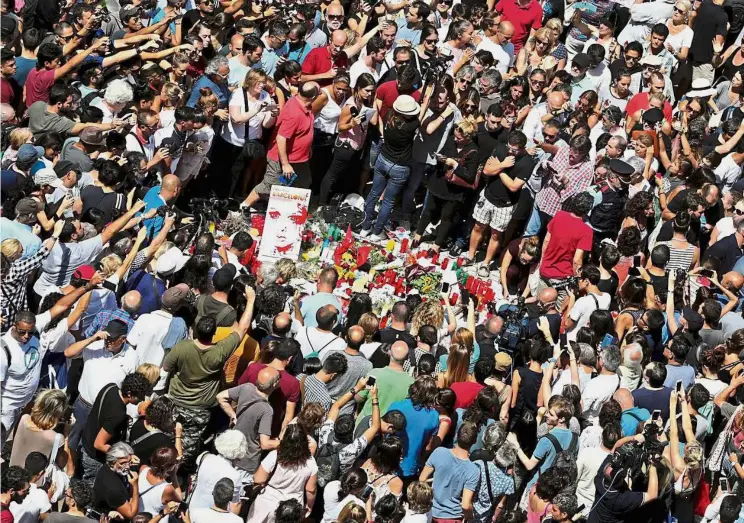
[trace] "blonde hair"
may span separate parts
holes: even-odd
[[[358,325],[361,326],[364,331],[365,335],[365,341],[370,342],[373,337],[377,332],[379,328],[379,320],[375,314],[369,312],[362,314],[358,321]]]
[[[550,48],[554,45],[556,40],[555,35],[552,30],[547,27],[543,27],[535,33],[534,40],[536,49],[537,40],[545,38],[549,40],[550,44]]]
[[[464,119],[459,122],[457,126],[461,133],[467,137],[472,139],[476,135],[477,129],[476,124],[472,120],[468,119]]]
[[[704,456],[703,449],[699,442],[695,441],[685,443],[684,454],[684,462],[692,469],[697,469],[701,467],[703,462]]]
[[[265,82],[268,77],[265,72],[255,69],[250,69],[246,75],[242,87],[247,91],[251,90],[254,86],[260,82]]]
[[[411,321],[410,335],[416,336],[421,326],[425,325],[429,325],[438,330],[440,329],[444,322],[444,309],[438,300],[428,300],[423,302],[416,308]]]
[[[13,150],[17,150],[23,145],[30,142],[33,137],[32,133],[28,127],[24,127],[22,128],[17,128],[11,131],[9,137],[10,142],[10,146]]]
[[[675,6],[680,5],[678,6],[684,7],[684,12],[685,20],[686,22],[689,17],[690,12],[692,9],[692,3],[687,0],[678,0],[675,4]]]
[[[0,251],[11,263],[17,260],[22,256],[23,250],[23,246],[20,241],[14,238],[10,238],[2,241],[0,245]]]
[[[550,18],[544,25],[544,27],[556,32],[560,35],[563,30],[563,25],[562,21],[558,18]]]
[[[64,415],[67,407],[67,401],[66,394],[62,391],[58,389],[44,389],[38,393],[34,402],[31,413],[31,420],[40,430],[50,430],[57,426],[57,425]]]
[[[142,375],[153,385],[157,383],[160,377],[160,367],[154,364],[150,363],[144,363],[137,367],[136,372],[137,373]]]
[[[456,344],[463,345],[472,353],[474,346],[475,338],[474,340],[474,335],[469,329],[464,327],[460,327],[453,333],[452,338],[452,344]]]
[[[164,84],[161,92],[165,95],[165,101],[166,105],[171,106],[175,106],[179,101],[183,95],[183,91],[178,84],[172,82],[168,82]]]
[[[112,275],[121,267],[122,263],[121,259],[118,255],[112,254],[101,259],[100,262],[101,271],[104,277],[106,278]]]
[[[447,358],[447,369],[444,374],[444,388],[450,387],[453,383],[466,382],[469,374],[470,356],[470,352],[466,346],[458,344],[452,344],[449,350],[449,354]]]
[[[282,258],[276,262],[275,267],[279,273],[282,279],[286,282],[297,276],[297,269],[294,261],[289,258]]]
[[[649,101],[654,100],[662,102],[662,105],[666,100],[666,96],[661,92],[656,92],[658,93],[654,93],[649,96]]]
[[[213,92],[210,88],[206,87],[199,90],[200,96],[196,104],[196,108],[205,112],[211,108],[216,111],[219,106],[219,99]]]
[[[365,508],[359,505],[354,501],[349,501],[340,512],[337,521],[339,523],[343,523],[362,522],[367,520]]]
[[[636,139],[636,141],[640,143],[646,147],[652,147],[654,143],[653,139],[650,135],[643,133],[644,134],[639,134]]]

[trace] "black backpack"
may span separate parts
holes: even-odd
[[[547,433],[544,437],[550,441],[556,452],[556,456],[553,462],[553,464],[560,462],[572,462],[575,466],[579,448],[579,437],[574,433],[572,433],[571,441],[567,449],[563,449],[555,436],[549,433]]]
[[[320,447],[317,452],[315,458],[318,469],[317,477],[317,481],[320,486],[324,487],[329,483],[340,478],[340,465],[339,452],[341,445],[335,443],[332,439],[329,443]]]

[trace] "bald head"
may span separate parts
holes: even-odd
[[[283,336],[287,334],[291,326],[291,317],[289,313],[285,312],[282,312],[276,315],[272,323],[272,329],[274,334],[279,336]]]
[[[128,292],[123,295],[121,302],[122,304],[121,308],[131,316],[134,316],[139,311],[141,304],[141,295],[138,291],[134,290]]]
[[[623,411],[630,409],[634,407],[634,402],[632,394],[629,390],[624,388],[620,388],[613,394],[613,398],[619,403]]]
[[[393,364],[402,365],[404,361],[408,358],[408,354],[409,350],[407,343],[403,341],[397,341],[391,346],[390,353],[390,363]]]
[[[724,275],[723,279],[721,283],[725,288],[735,293],[738,293],[744,285],[744,277],[739,273],[734,271],[730,271]]]
[[[14,108],[10,105],[6,103],[2,103],[0,106],[0,121],[3,123],[11,121],[15,118],[15,112]]]
[[[238,56],[242,54],[243,48],[242,50],[244,38],[242,35],[236,33],[236,34],[232,36],[229,43],[231,52],[234,56]]]
[[[344,16],[344,9],[341,4],[337,2],[332,2],[327,8],[325,13],[326,19],[330,16],[337,16],[339,15]]]
[[[503,326],[503,320],[499,315],[495,315],[487,320],[486,324],[486,328],[490,334],[494,335],[498,335],[500,333]]]
[[[181,187],[181,181],[177,176],[170,174],[163,176],[161,187],[161,196],[167,203],[173,200],[179,195]]]
[[[544,288],[538,295],[538,299],[540,303],[544,305],[547,304],[551,304],[557,302],[558,294],[556,290],[552,288]]]
[[[349,328],[346,336],[347,340],[347,344],[350,349],[357,350],[361,347],[365,340],[365,333],[363,327],[356,325]]]
[[[258,373],[256,380],[256,386],[259,391],[265,394],[271,394],[278,384],[280,379],[280,375],[279,371],[272,367],[267,366]]]
[[[562,92],[554,91],[549,93],[547,101],[549,106],[554,110],[560,109],[566,101],[565,96]]]
[[[498,26],[498,38],[501,44],[505,44],[509,42],[513,36],[514,32],[514,27],[512,23],[508,21],[501,21]]]
[[[348,37],[345,31],[339,29],[334,31],[331,36],[331,47],[330,45],[331,54],[334,56],[338,55],[343,49],[347,42]]]

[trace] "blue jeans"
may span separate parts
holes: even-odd
[[[374,169],[376,165],[377,158],[378,158],[383,145],[384,141],[381,136],[377,141],[371,141],[370,145],[369,156],[369,168]]]
[[[532,210],[527,226],[523,235],[523,237],[527,237],[534,236],[538,235],[541,229],[541,220],[539,212],[536,203]]]
[[[365,218],[362,226],[363,230],[369,230],[372,226],[372,216],[376,203],[384,192],[382,206],[375,223],[373,233],[380,235],[392,211],[396,198],[408,179],[410,167],[393,163],[380,154],[375,164],[373,183],[371,191],[367,197],[365,204]]]

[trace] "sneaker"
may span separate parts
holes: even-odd
[[[383,241],[386,238],[381,234],[373,234],[367,238],[369,241],[374,243]]]
[[[491,265],[483,263],[479,268],[477,272],[478,276],[482,278],[488,278],[490,275],[490,266]]]
[[[449,255],[454,258],[457,258],[463,253],[464,249],[460,245],[454,244],[449,250]]]
[[[360,237],[365,238],[367,238],[371,233],[371,229],[364,230],[364,228],[360,233]]]
[[[462,258],[462,262],[461,267],[466,267],[472,265],[474,262],[474,260],[468,256],[467,252]]]

